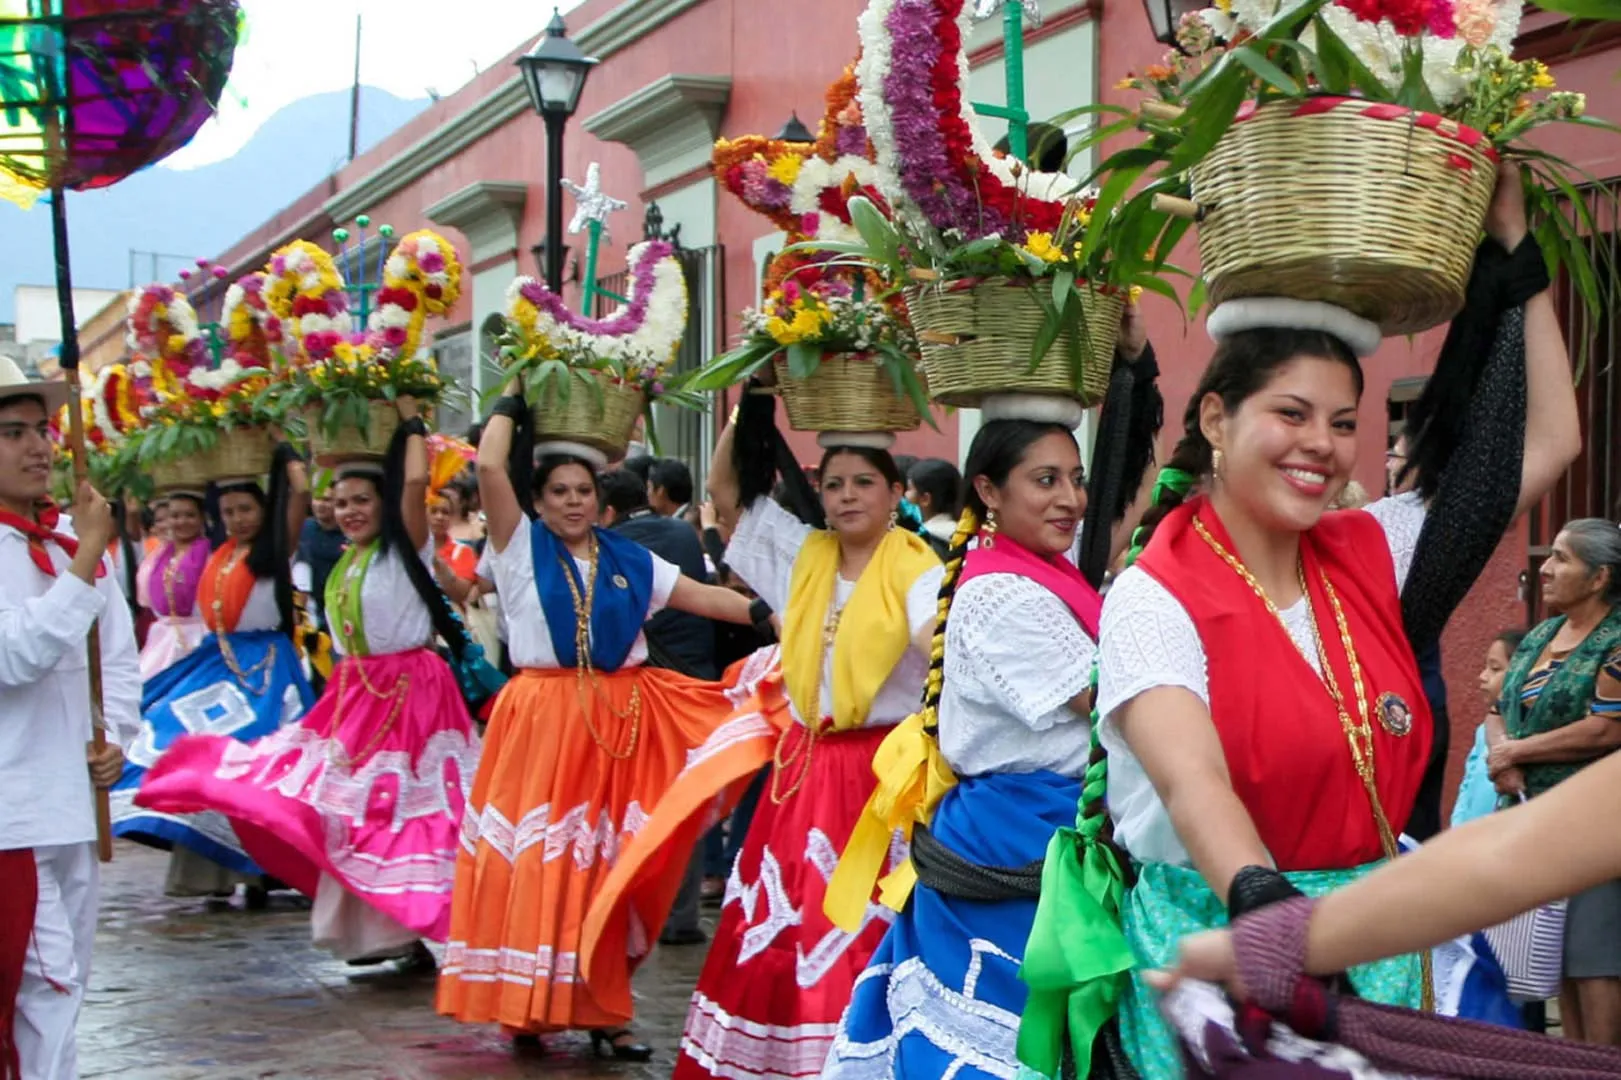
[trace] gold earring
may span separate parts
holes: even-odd
[[[1212,454],[1212,473],[1219,477],[1223,470],[1223,452],[1219,449],[1213,449]]]
[[[982,532],[982,546],[988,549],[993,549],[998,526],[995,509],[987,510],[986,520]]]
[[[888,522],[888,528],[892,530],[896,527],[898,520],[898,508],[892,510]]]

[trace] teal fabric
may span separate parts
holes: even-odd
[[[1179,1052],[1171,1032],[1158,1011],[1158,995],[1141,980],[1142,972],[1171,967],[1175,962],[1178,944],[1186,935],[1227,925],[1225,903],[1210,890],[1196,870],[1159,863],[1140,865],[1137,884],[1128,891],[1124,916],[1124,931],[1137,963],[1120,1005],[1121,1036],[1125,1050],[1143,1077],[1172,1080],[1182,1076]],[[1352,984],[1363,998],[1379,1003],[1418,1008],[1422,1000],[1422,971],[1420,958],[1413,954],[1355,968],[1349,973]],[[1351,870],[1290,873],[1285,875],[1301,891],[1314,898],[1356,880],[1379,864],[1371,864]]]
[[[1498,795],[1487,770],[1488,749],[1484,724],[1477,728],[1474,744],[1466,760],[1463,777],[1450,819],[1451,826],[1456,827],[1493,812],[1497,808]]]

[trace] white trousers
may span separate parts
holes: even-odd
[[[78,1080],[76,1027],[89,979],[98,908],[99,869],[94,842],[34,848],[38,877],[38,898],[33,939],[25,961],[14,1031],[24,1080]]]

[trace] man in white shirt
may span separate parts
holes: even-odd
[[[88,484],[81,487],[73,509],[75,537],[47,498],[52,452],[47,420],[66,399],[65,386],[27,381],[13,362],[0,358],[0,801],[0,1076],[27,1080],[76,1080],[76,1028],[88,979],[98,900],[94,787],[111,787],[124,766],[119,745],[138,732],[140,680],[132,622],[105,554],[114,530],[109,506]],[[98,619],[102,654],[104,713],[108,746],[99,755],[93,750],[86,643]]]

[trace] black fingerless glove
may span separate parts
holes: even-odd
[[[1254,865],[1243,867],[1235,876],[1230,885],[1227,898],[1228,915],[1230,921],[1273,903],[1305,895],[1275,869]]]

